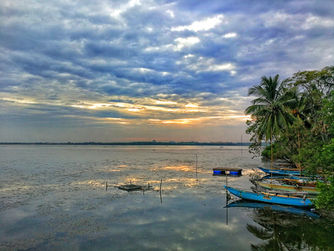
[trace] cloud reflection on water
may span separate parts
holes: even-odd
[[[14,146],[10,148],[2,147],[0,165],[9,167],[0,169],[1,177],[0,197],[7,202],[16,201],[17,203],[0,208],[0,220],[3,224],[5,215],[18,213],[12,222],[5,223],[0,230],[0,249],[9,246],[15,249],[35,249],[44,250],[56,247],[60,249],[147,249],[151,248],[160,249],[212,249],[218,244],[233,249],[241,245],[236,242],[225,243],[221,236],[230,236],[241,231],[248,216],[235,217],[231,212],[230,224],[225,226],[224,192],[222,188],[225,177],[212,177],[212,167],[228,164],[237,160],[239,164],[255,161],[240,157],[240,150],[226,150],[213,147],[102,147],[60,147]],[[127,192],[117,189],[115,185],[131,183],[154,186],[152,191]],[[230,183],[240,183],[248,177],[229,178]],[[195,153],[199,156],[197,178],[194,159]],[[34,214],[25,216],[18,212],[25,210]],[[159,191],[162,178],[162,204]],[[106,181],[110,186],[106,192],[105,186]],[[248,244],[244,242],[243,246],[245,250]],[[9,235],[12,231],[16,235]],[[248,236],[248,232],[241,235]]]

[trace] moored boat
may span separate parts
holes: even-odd
[[[267,174],[266,176],[262,177],[262,179],[288,179],[297,180],[301,182],[306,182],[313,181],[313,183],[316,179],[316,177],[312,178],[307,176],[298,176],[288,175],[290,176],[283,175],[279,176],[275,175],[277,176],[272,176]]]
[[[279,175],[301,175],[301,171],[299,169],[295,168],[271,168],[273,169],[268,168],[258,167],[259,169],[268,174]]]
[[[304,192],[309,194],[313,194],[315,195],[319,194],[319,191],[315,188],[317,187],[302,186],[284,185],[276,184],[261,182],[257,181],[256,184],[264,188],[269,189],[279,190],[295,192]]]
[[[262,180],[266,180],[271,179],[288,184],[289,185],[308,186],[312,187],[316,187],[317,182],[325,182],[322,180],[318,177],[312,177],[300,176],[296,176],[288,175],[290,176],[284,175],[280,176],[276,175],[274,176],[269,175],[262,177]]]
[[[278,179],[278,181],[280,181],[289,185],[300,186],[314,187],[315,189],[317,182],[318,181],[312,180],[314,181],[310,180],[295,179],[288,177],[289,178]]]
[[[275,204],[279,204],[292,206],[303,207],[310,207],[314,204],[310,200],[305,197],[298,197],[287,195],[278,194],[266,193],[260,192],[262,193],[257,193],[245,191],[226,186],[224,186],[229,192],[238,197],[243,199],[261,202],[263,202]]]

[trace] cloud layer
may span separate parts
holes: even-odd
[[[0,2],[0,120],[0,141],[81,141],[148,140],[152,139],[171,140],[238,141],[243,130],[245,117],[242,112],[248,104],[247,89],[258,82],[261,76],[279,74],[284,78],[300,70],[317,69],[333,64],[334,46],[334,6],[330,0],[319,3],[312,1],[246,1],[206,1],[142,1],[138,0],[124,1],[28,1],[5,0]]]

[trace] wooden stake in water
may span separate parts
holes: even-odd
[[[198,158],[197,154],[195,154],[196,160],[196,179],[198,179],[198,168],[197,170],[198,166]]]
[[[106,180],[106,190],[107,192],[108,184]]]
[[[162,180],[161,178],[160,185],[160,199],[162,205]]]

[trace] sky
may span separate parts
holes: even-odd
[[[259,83],[262,76],[273,76],[279,73],[282,80],[299,71],[320,69],[334,63],[334,0],[315,1],[311,0],[271,1],[212,0],[208,1],[180,0],[100,0],[96,1],[86,0],[1,0],[0,5],[0,142],[77,142],[98,141],[102,142],[137,141],[172,141],[239,142],[249,139],[245,132],[247,116],[243,113],[252,98],[247,95],[249,88]]]

